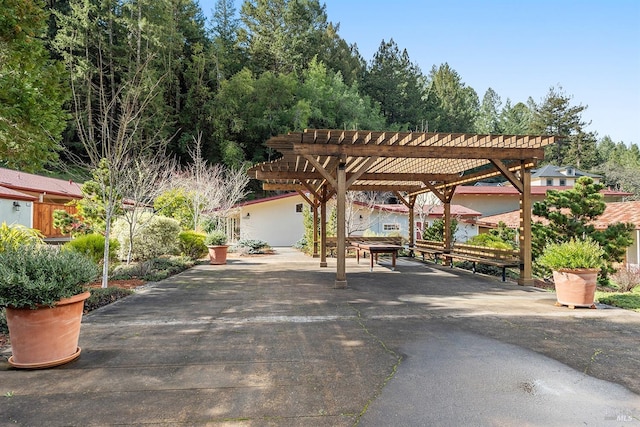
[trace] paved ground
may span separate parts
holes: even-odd
[[[348,289],[334,290],[335,260],[329,260],[329,268],[318,268],[320,262],[284,248],[275,256],[231,259],[226,266],[201,265],[84,317],[80,343],[83,355],[76,361],[56,369],[27,371],[10,369],[4,352],[0,362],[0,425],[43,426],[81,425],[366,426],[443,426],[476,425],[501,426],[640,425],[640,314],[610,308],[570,310],[553,306],[553,294],[441,267],[401,259],[395,272],[382,265],[369,272],[368,264],[347,260]]]

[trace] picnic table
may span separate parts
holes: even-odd
[[[361,250],[363,255],[370,254],[370,271],[373,271],[374,258],[377,264],[379,254],[391,254],[392,258],[392,270],[395,270],[397,254],[399,250],[403,248],[401,245],[380,243],[353,242],[352,244],[356,250],[357,264],[359,262]]]

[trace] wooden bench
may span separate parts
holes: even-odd
[[[347,251],[356,251],[357,247],[355,243],[385,244],[396,245],[402,245],[402,237],[398,236],[372,236],[368,237],[360,236],[350,236],[346,238],[345,247]],[[337,240],[336,236],[326,236],[326,247],[331,257],[335,256],[335,251],[337,247]]]
[[[439,263],[439,257],[445,253],[444,246],[443,242],[416,239],[414,246],[409,248],[411,251],[416,252],[421,254],[424,262],[425,260],[425,254],[429,255],[433,258],[435,263]]]
[[[456,243],[451,251],[443,255],[444,258],[449,260],[453,268],[453,259],[455,259],[472,262],[473,266],[472,271],[476,273],[476,264],[481,264],[490,265],[502,268],[502,282],[506,281],[506,268],[513,267],[519,267],[521,262],[518,250],[493,248],[487,247]]]

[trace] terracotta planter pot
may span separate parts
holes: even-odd
[[[8,359],[11,365],[18,368],[46,368],[60,365],[76,359],[80,354],[81,350],[78,345],[81,322],[85,300],[91,295],[89,291],[72,297],[60,300],[54,307],[43,306],[35,309],[6,307],[6,315],[13,355]]]
[[[226,264],[227,259],[227,255],[228,245],[218,245],[214,246],[208,246],[210,262],[210,264],[215,265],[219,265]]]
[[[556,291],[558,305],[566,305],[571,308],[578,307],[590,307],[595,308],[594,300],[598,274],[600,269],[561,269],[557,271],[553,271],[554,282]]]

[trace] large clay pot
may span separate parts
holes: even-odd
[[[210,262],[210,264],[215,265],[219,265],[226,264],[227,258],[228,245],[216,245],[214,246],[208,246]]]
[[[566,305],[571,308],[580,307],[588,307],[595,308],[594,300],[598,274],[600,269],[561,269],[557,271],[553,271],[554,282],[556,291],[557,301],[557,305]]]
[[[53,307],[42,306],[35,309],[6,307],[6,314],[12,350],[12,356],[8,359],[11,365],[18,368],[46,368],[60,365],[76,359],[80,354],[81,350],[78,345],[81,322],[85,300],[91,295],[89,291],[78,295],[58,301]]]

